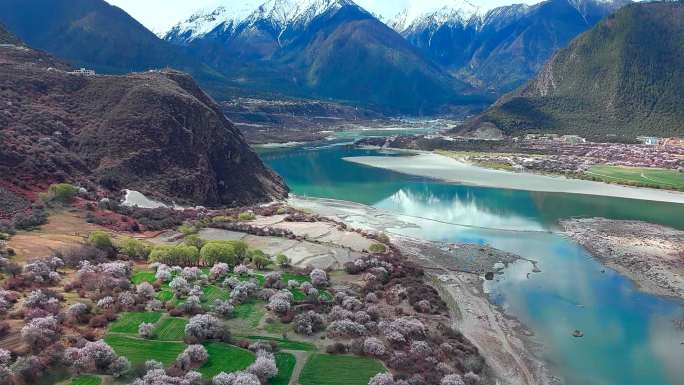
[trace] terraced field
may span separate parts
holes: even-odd
[[[314,354],[308,361],[302,371],[299,382],[302,385],[367,385],[370,379],[378,373],[387,372],[381,363],[373,359],[355,356],[348,356],[321,354]]]
[[[132,312],[130,313],[122,313],[116,321],[110,326],[109,332],[113,333],[136,334],[138,333],[138,326],[142,323],[154,323],[158,322],[162,315],[162,313],[156,312]]]

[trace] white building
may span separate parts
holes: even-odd
[[[92,76],[96,75],[95,71],[93,70],[89,70],[85,68],[80,68],[80,69],[69,72],[69,74],[79,75],[86,76]]]

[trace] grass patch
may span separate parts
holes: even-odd
[[[111,346],[115,350],[117,354],[128,358],[132,365],[137,365],[141,364],[150,359],[154,359],[160,361],[166,366],[172,364],[180,353],[185,349],[185,345],[181,342],[146,340],[114,335],[110,335],[105,338],[105,342]]]
[[[97,376],[87,375],[82,375],[72,379],[69,383],[69,385],[99,385],[103,382],[101,378]]]
[[[257,327],[265,313],[264,306],[263,302],[257,301],[252,300],[235,307],[234,313],[234,317],[238,319],[246,321],[251,327]]]
[[[280,338],[261,336],[247,336],[243,338],[245,338],[254,341],[275,341],[281,349],[291,350],[306,351],[316,351],[317,347],[311,343],[289,340],[287,340]]]
[[[131,282],[136,285],[137,285],[143,282],[147,282],[152,283],[156,281],[155,274],[154,272],[148,271],[135,271],[131,277]]]
[[[281,322],[277,320],[271,323],[267,323],[265,328],[268,333],[272,334],[281,335],[285,332],[287,332],[291,331],[291,327],[289,324],[285,324]]]
[[[299,381],[301,385],[367,385],[370,379],[378,373],[386,372],[386,370],[380,362],[376,360],[364,357],[321,354],[316,354],[310,357],[303,370]]]
[[[154,323],[158,322],[162,314],[158,312],[131,312],[121,314],[117,320],[110,326],[109,332],[114,333],[137,334],[139,325],[144,322],[147,323]]]
[[[155,335],[158,340],[167,341],[182,341],[184,337],[185,333],[185,327],[189,321],[183,318],[172,317],[163,319],[155,330]]]
[[[593,166],[586,174],[590,177],[607,182],[647,187],[667,189],[684,189],[684,174],[674,170],[650,168],[637,168],[617,166],[608,166],[601,165]]]
[[[275,354],[277,369],[278,367],[278,375],[270,380],[269,379],[268,385],[288,385],[296,364],[296,359],[294,355],[287,353],[277,353]]]
[[[230,299],[230,293],[224,289],[214,285],[207,285],[203,290],[203,296],[202,301],[212,305],[216,299],[226,300]]]
[[[167,289],[162,288],[158,293],[156,297],[159,300],[163,302],[167,302],[172,300],[174,299],[174,295],[172,291],[171,290],[166,288]]]
[[[251,365],[256,359],[253,353],[231,345],[215,342],[204,344],[209,354],[209,360],[198,370],[205,378],[211,378],[222,372],[229,373],[239,371],[244,369]]]

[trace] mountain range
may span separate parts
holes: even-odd
[[[591,138],[622,137],[628,139],[639,135],[660,136],[684,136],[684,62],[684,2],[660,2],[656,3],[640,3],[627,6],[602,21],[594,28],[575,39],[568,48],[558,51],[537,76],[517,91],[505,96],[483,114],[471,120],[461,129],[461,133],[496,128],[509,135],[527,132],[549,132],[578,134]]]
[[[628,3],[628,0],[548,0],[535,5],[514,4],[485,11],[465,0],[446,1],[442,8],[422,14],[405,10],[389,22],[403,36],[429,58],[461,79],[477,86],[486,88],[497,93],[511,91],[535,75],[556,50],[563,48],[576,36],[592,27],[603,18]]]
[[[72,0],[67,3],[59,0],[5,0],[0,3],[0,20],[27,43],[77,65],[108,73],[118,73],[155,68],[172,67],[191,73],[215,98],[226,99],[236,96],[254,96],[268,98],[288,96],[334,100],[383,112],[416,115],[450,112],[466,113],[487,107],[500,93],[511,89],[535,74],[552,52],[623,4],[623,0],[549,0],[534,6],[513,5],[483,12],[460,0],[445,0],[443,7],[435,10],[406,10],[392,17],[376,16],[349,0],[269,0],[260,5],[254,0],[239,4],[229,0],[224,7],[194,14],[165,33],[159,38],[122,10],[101,0]]]

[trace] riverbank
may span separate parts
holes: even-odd
[[[671,191],[613,185],[605,183],[526,173],[517,173],[490,169],[476,166],[434,153],[419,153],[415,156],[399,157],[382,157],[372,156],[343,158],[346,161],[371,167],[381,168],[405,174],[442,180],[447,182],[488,187],[494,187],[518,190],[579,194],[605,196],[655,201],[677,203],[684,203],[684,193]]]
[[[659,225],[636,221],[622,221],[599,218],[569,219],[560,222],[565,234],[584,247],[602,263],[628,277],[632,280],[644,291],[652,294],[676,297],[684,299],[684,232]]]
[[[289,201],[289,205],[362,229],[382,232],[388,235],[393,243],[404,255],[421,266],[428,274],[428,279],[449,306],[453,324],[462,333],[478,348],[499,379],[510,385],[554,384],[560,382],[551,375],[546,363],[538,358],[542,347],[532,336],[531,332],[515,319],[507,316],[502,309],[492,304],[483,289],[484,273],[501,271],[507,264],[520,260],[519,256],[486,246],[467,244],[447,244],[414,239],[397,234],[397,229],[419,226],[409,218],[383,210],[350,202],[328,199],[293,197]],[[530,270],[537,270],[534,262],[530,260]]]

